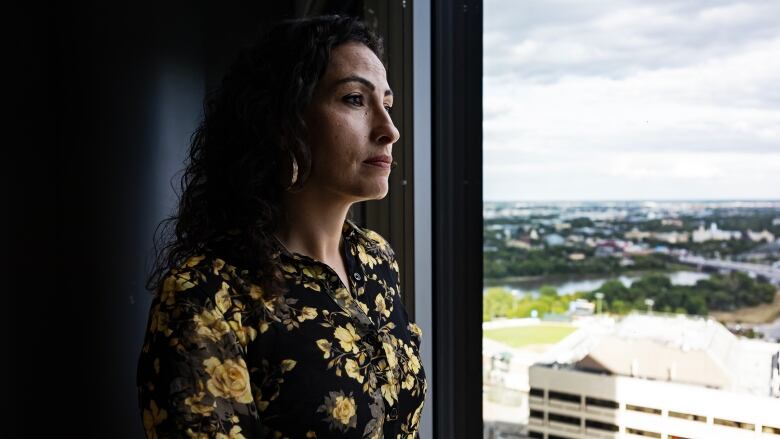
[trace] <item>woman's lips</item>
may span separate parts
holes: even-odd
[[[385,169],[390,169],[391,165],[391,164],[384,161],[378,160],[374,161],[365,161],[366,164],[377,167]]]

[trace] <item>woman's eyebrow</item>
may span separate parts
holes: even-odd
[[[363,77],[355,75],[352,75],[338,80],[333,83],[334,88],[339,85],[343,83],[350,82],[358,82],[363,84],[369,88],[372,92],[376,89],[375,85],[367,79]],[[393,96],[393,91],[389,89],[384,92],[384,96]]]

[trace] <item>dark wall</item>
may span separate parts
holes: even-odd
[[[152,237],[157,224],[175,205],[171,178],[180,169],[189,138],[200,117],[204,91],[218,81],[225,66],[240,45],[249,43],[268,20],[292,15],[294,3],[274,2],[262,5],[174,7],[169,5],[111,4],[96,2],[62,6],[32,13],[27,23],[28,34],[20,34],[30,60],[19,64],[39,66],[44,73],[30,81],[36,94],[23,98],[37,122],[29,124],[37,147],[19,150],[17,175],[26,182],[21,192],[15,185],[16,177],[4,179],[4,187],[24,215],[13,219],[11,238],[5,266],[14,279],[5,294],[16,294],[7,310],[15,319],[4,321],[12,338],[16,375],[13,398],[7,398],[17,429],[35,438],[58,432],[77,437],[142,438],[143,434],[135,387],[135,372],[151,297],[143,286],[151,259]]]

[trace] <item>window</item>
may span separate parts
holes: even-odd
[[[628,410],[646,413],[658,415],[661,415],[662,411],[661,410],[647,407],[629,404],[626,404],[626,409]]]
[[[580,426],[580,419],[576,417],[569,416],[555,413],[548,413],[548,422],[557,422],[564,423],[572,425]]]
[[[590,397],[586,397],[586,405],[591,406],[603,408],[615,409],[619,408],[619,403],[609,400]]]
[[[627,427],[626,429],[626,433],[634,434],[635,435],[648,437],[655,438],[661,438],[661,434],[659,433],[632,428]]]
[[[620,428],[618,426],[613,424],[594,420],[586,419],[586,428],[590,428],[607,431],[613,432],[617,432]]]
[[[780,235],[780,136],[780,101],[769,98],[780,79],[777,64],[765,62],[780,51],[780,27],[768,17],[780,16],[780,2],[745,0],[682,3],[663,0],[578,2],[483,0],[482,157],[467,156],[481,161],[482,185],[465,184],[484,195],[481,237],[483,355],[488,359],[504,350],[515,355],[508,371],[484,361],[490,385],[526,389],[522,376],[530,378],[517,424],[536,419],[527,407],[540,408],[545,398],[548,422],[556,422],[549,410],[600,419],[583,423],[593,434],[622,417],[650,422],[633,424],[636,436],[658,437],[667,414],[673,425],[706,431],[713,419],[702,408],[734,403],[719,373],[701,373],[721,346],[746,346],[765,336],[738,322],[742,313],[772,303],[776,289],[769,278],[751,274],[749,267],[756,262],[767,267],[780,262],[775,242]],[[483,398],[484,420],[518,409],[488,390]],[[767,374],[768,357],[761,368],[729,361],[727,375],[745,377]],[[740,389],[757,406],[773,404],[767,395],[777,392],[766,379],[766,388]],[[758,410],[731,426],[739,429],[778,423]],[[460,190],[465,179],[458,170],[448,182]],[[699,359],[685,353],[692,350],[710,355]],[[449,209],[442,217],[467,213]],[[704,395],[692,386],[715,390]],[[465,161],[451,168],[470,169]],[[736,285],[746,285],[745,296]],[[533,363],[543,357],[548,364]]]
[[[549,391],[549,396],[550,400],[556,400],[568,402],[576,404],[581,404],[581,397],[578,395],[562,392],[553,391]]]
[[[530,412],[530,417],[533,418],[544,419],[544,412],[539,410],[535,410],[531,409]]]
[[[716,425],[721,425],[736,428],[744,429],[753,431],[755,429],[755,425],[750,423],[741,422],[719,418],[714,418],[713,423]]]
[[[538,439],[542,439],[545,437],[544,436],[543,432],[536,431],[532,430],[529,430],[528,434],[530,438]]]
[[[692,421],[702,422],[706,422],[706,417],[704,416],[686,413],[674,411],[669,411],[669,417],[684,419]]]

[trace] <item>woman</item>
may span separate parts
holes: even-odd
[[[389,114],[393,99],[381,60],[382,42],[359,21],[341,15],[282,21],[236,59],[217,92],[207,97],[203,121],[193,137],[178,212],[163,223],[176,226],[160,252],[148,287],[155,291],[137,374],[140,408],[147,437],[242,438],[415,438],[418,429],[427,383],[419,356],[421,330],[409,319],[400,298],[399,269],[392,248],[377,232],[359,227],[346,216],[352,203],[386,197],[393,145],[400,136]]]

